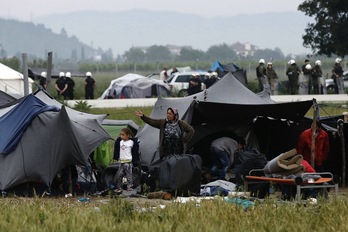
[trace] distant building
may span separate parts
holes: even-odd
[[[236,42],[230,46],[237,54],[237,55],[246,57],[249,56],[254,56],[255,51],[259,49],[258,46],[252,45],[252,44],[248,42],[244,43]]]
[[[168,48],[168,49],[172,55],[180,55],[181,49],[185,48],[188,49],[192,49],[192,46],[185,46],[169,45],[169,44],[164,46]],[[146,52],[149,47],[150,46],[136,46],[133,48],[135,48],[142,50],[145,54]]]
[[[166,45],[167,49],[168,48],[172,55],[180,55],[181,50],[184,48],[188,49],[192,49],[192,46],[184,46],[170,45]]]

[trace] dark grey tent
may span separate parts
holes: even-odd
[[[17,99],[8,94],[0,90],[0,107],[14,101],[15,100]]]
[[[250,148],[260,148],[257,133],[254,129],[254,125],[258,119],[265,118],[268,120],[279,119],[286,125],[292,121],[297,121],[303,117],[312,105],[312,101],[298,102],[278,104],[271,102],[269,96],[261,97],[253,93],[242,84],[230,73],[229,73],[218,82],[210,88],[197,94],[188,97],[171,99],[158,98],[158,99],[150,116],[154,118],[165,118],[167,107],[177,107],[180,117],[191,124],[194,128],[196,132],[188,146],[192,153],[203,156],[203,165],[210,161],[206,158],[210,143],[214,138],[222,136],[228,136],[232,137],[241,136],[245,138]],[[157,161],[159,160],[158,151],[159,144],[158,140],[159,130],[146,124],[137,135],[140,141],[140,149],[142,156],[142,164],[145,166],[157,165]],[[269,133],[269,130],[277,130],[271,126],[269,122],[262,127],[257,129]]]
[[[59,112],[48,111],[38,114],[27,126],[23,133],[22,137],[13,151],[8,154],[0,154],[0,189],[4,190],[23,183],[30,182],[42,183],[48,186],[50,186],[56,173],[61,169],[69,165],[85,165],[90,154],[103,142],[111,138],[108,134],[101,126],[102,121],[107,115],[95,115],[83,113],[67,108],[47,95],[40,90],[35,96],[48,105],[53,105],[60,108]],[[0,118],[18,105],[17,104],[0,109]],[[11,115],[14,117],[22,117],[25,115]]]

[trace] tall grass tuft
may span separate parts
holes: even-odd
[[[348,231],[348,223],[346,219],[348,212],[348,201],[345,195],[326,199],[319,199],[317,204],[313,205],[309,204],[305,205],[294,202],[284,202],[280,203],[270,199],[260,202],[256,202],[255,206],[246,210],[235,204],[228,203],[221,198],[214,200],[203,201],[199,204],[191,202],[185,204],[172,202],[153,201],[151,202],[140,199],[132,201],[121,198],[111,198],[107,199],[93,198],[87,203],[78,202],[75,198],[52,199],[44,198],[5,198],[0,201],[0,210],[1,214],[0,225],[1,231],[118,231],[212,231]],[[161,209],[160,204],[166,205]]]

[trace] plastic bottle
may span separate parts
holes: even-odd
[[[81,198],[77,201],[80,202],[88,202],[91,200],[88,198],[84,197],[82,198]]]

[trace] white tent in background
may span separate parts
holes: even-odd
[[[129,73],[121,77],[112,80],[108,88],[104,91],[102,95],[99,99],[108,99],[110,95],[113,98],[119,99],[128,98],[143,98],[163,96],[165,97],[170,95],[170,90],[168,85],[161,80],[158,80],[133,73]]]
[[[16,97],[20,97],[24,96],[24,79],[23,74],[20,73],[1,63],[0,64],[0,90],[12,96]],[[34,83],[33,79],[28,78],[29,80],[29,93],[32,93],[32,83]]]

